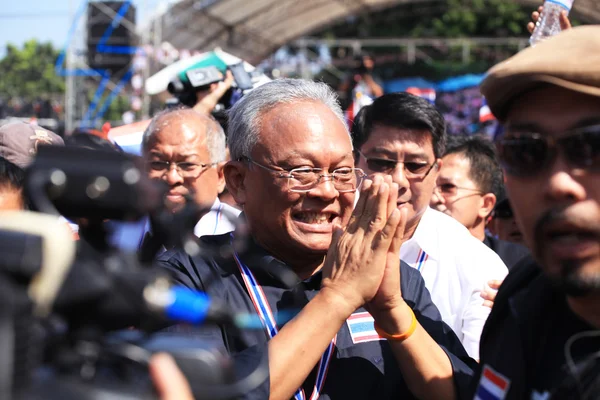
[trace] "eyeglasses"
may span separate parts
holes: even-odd
[[[471,192],[475,192],[475,194],[479,194],[483,195],[484,194],[481,190],[473,188],[459,187],[449,183],[445,183],[447,184],[442,184],[435,187],[435,192],[443,196],[448,197],[453,197],[457,195],[459,190],[469,191]]]
[[[391,175],[395,170],[398,164],[403,164],[404,170],[404,174],[407,179],[423,179],[427,177],[430,172],[437,163],[437,161],[431,164],[420,162],[409,162],[365,156],[362,152],[358,151],[358,154],[365,158],[369,170],[375,173],[379,173]]]
[[[323,168],[314,168],[302,167],[289,170],[272,168],[261,164],[247,157],[243,157],[239,161],[247,161],[261,168],[271,172],[275,172],[277,178],[287,178],[287,189],[293,192],[305,193],[313,189],[320,183],[322,178],[331,178],[334,187],[339,193],[355,192],[361,185],[366,175],[360,168],[340,168],[335,170],[330,174],[322,174]]]
[[[596,172],[600,171],[600,125],[594,125],[567,132],[558,137],[551,137],[535,132],[525,132],[511,133],[509,127],[507,135],[498,141],[496,146],[500,161],[508,174],[521,177],[532,177],[541,172],[554,162],[560,149],[570,167],[577,169]]]
[[[181,177],[185,178],[196,177],[202,173],[205,170],[217,164],[218,163],[200,164],[188,162],[183,162],[155,161],[149,161],[147,164],[152,170],[165,173],[171,170],[171,166],[175,166],[176,171]]]

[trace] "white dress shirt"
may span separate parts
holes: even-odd
[[[453,218],[435,210],[428,208],[423,215],[412,238],[401,246],[400,258],[414,268],[420,271],[434,303],[438,308],[443,319],[454,331],[471,357],[479,360],[479,343],[483,327],[491,309],[484,305],[480,293],[486,287],[489,280],[495,279],[502,280],[508,272],[507,268],[498,256],[482,242],[473,237],[465,227]]]
[[[235,230],[235,223],[241,211],[227,204],[223,203],[217,198],[210,211],[199,220],[194,229],[194,234],[198,237],[210,235],[218,235],[228,233]]]

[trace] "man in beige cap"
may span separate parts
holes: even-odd
[[[505,134],[497,143],[498,154],[506,174],[506,184],[516,218],[522,230],[525,241],[536,258],[537,265],[526,265],[511,272],[500,289],[496,301],[481,338],[481,371],[475,399],[533,399],[566,398],[597,399],[600,392],[600,181],[600,26],[589,26],[570,30],[522,52],[493,68],[482,85],[482,91],[496,117],[505,124]]]
[[[21,122],[13,122],[0,126],[0,210],[16,210],[26,208],[27,203],[23,196],[24,169],[30,164],[37,151],[39,145],[63,145],[64,143],[62,138],[54,133],[38,126],[33,125]]]
[[[18,121],[0,126],[0,156],[21,168],[26,168],[32,161],[37,152],[38,146],[43,145],[64,145],[63,139],[56,134],[44,128]]]

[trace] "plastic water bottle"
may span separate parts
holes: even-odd
[[[533,33],[530,39],[531,46],[534,46],[544,40],[561,32],[560,17],[561,12],[565,11],[569,13],[572,7],[574,0],[546,0],[543,6],[543,10],[537,22]]]

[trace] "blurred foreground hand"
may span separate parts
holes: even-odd
[[[160,353],[152,356],[150,363],[150,374],[155,387],[161,400],[194,400],[191,389],[187,380],[172,357],[168,354],[164,353]]]
[[[543,6],[540,6],[537,11],[533,12],[531,17],[532,21],[527,24],[527,29],[531,35],[535,28],[535,26],[543,10]],[[560,24],[562,30],[566,30],[572,28],[572,26],[566,11],[562,11],[560,17]]]

